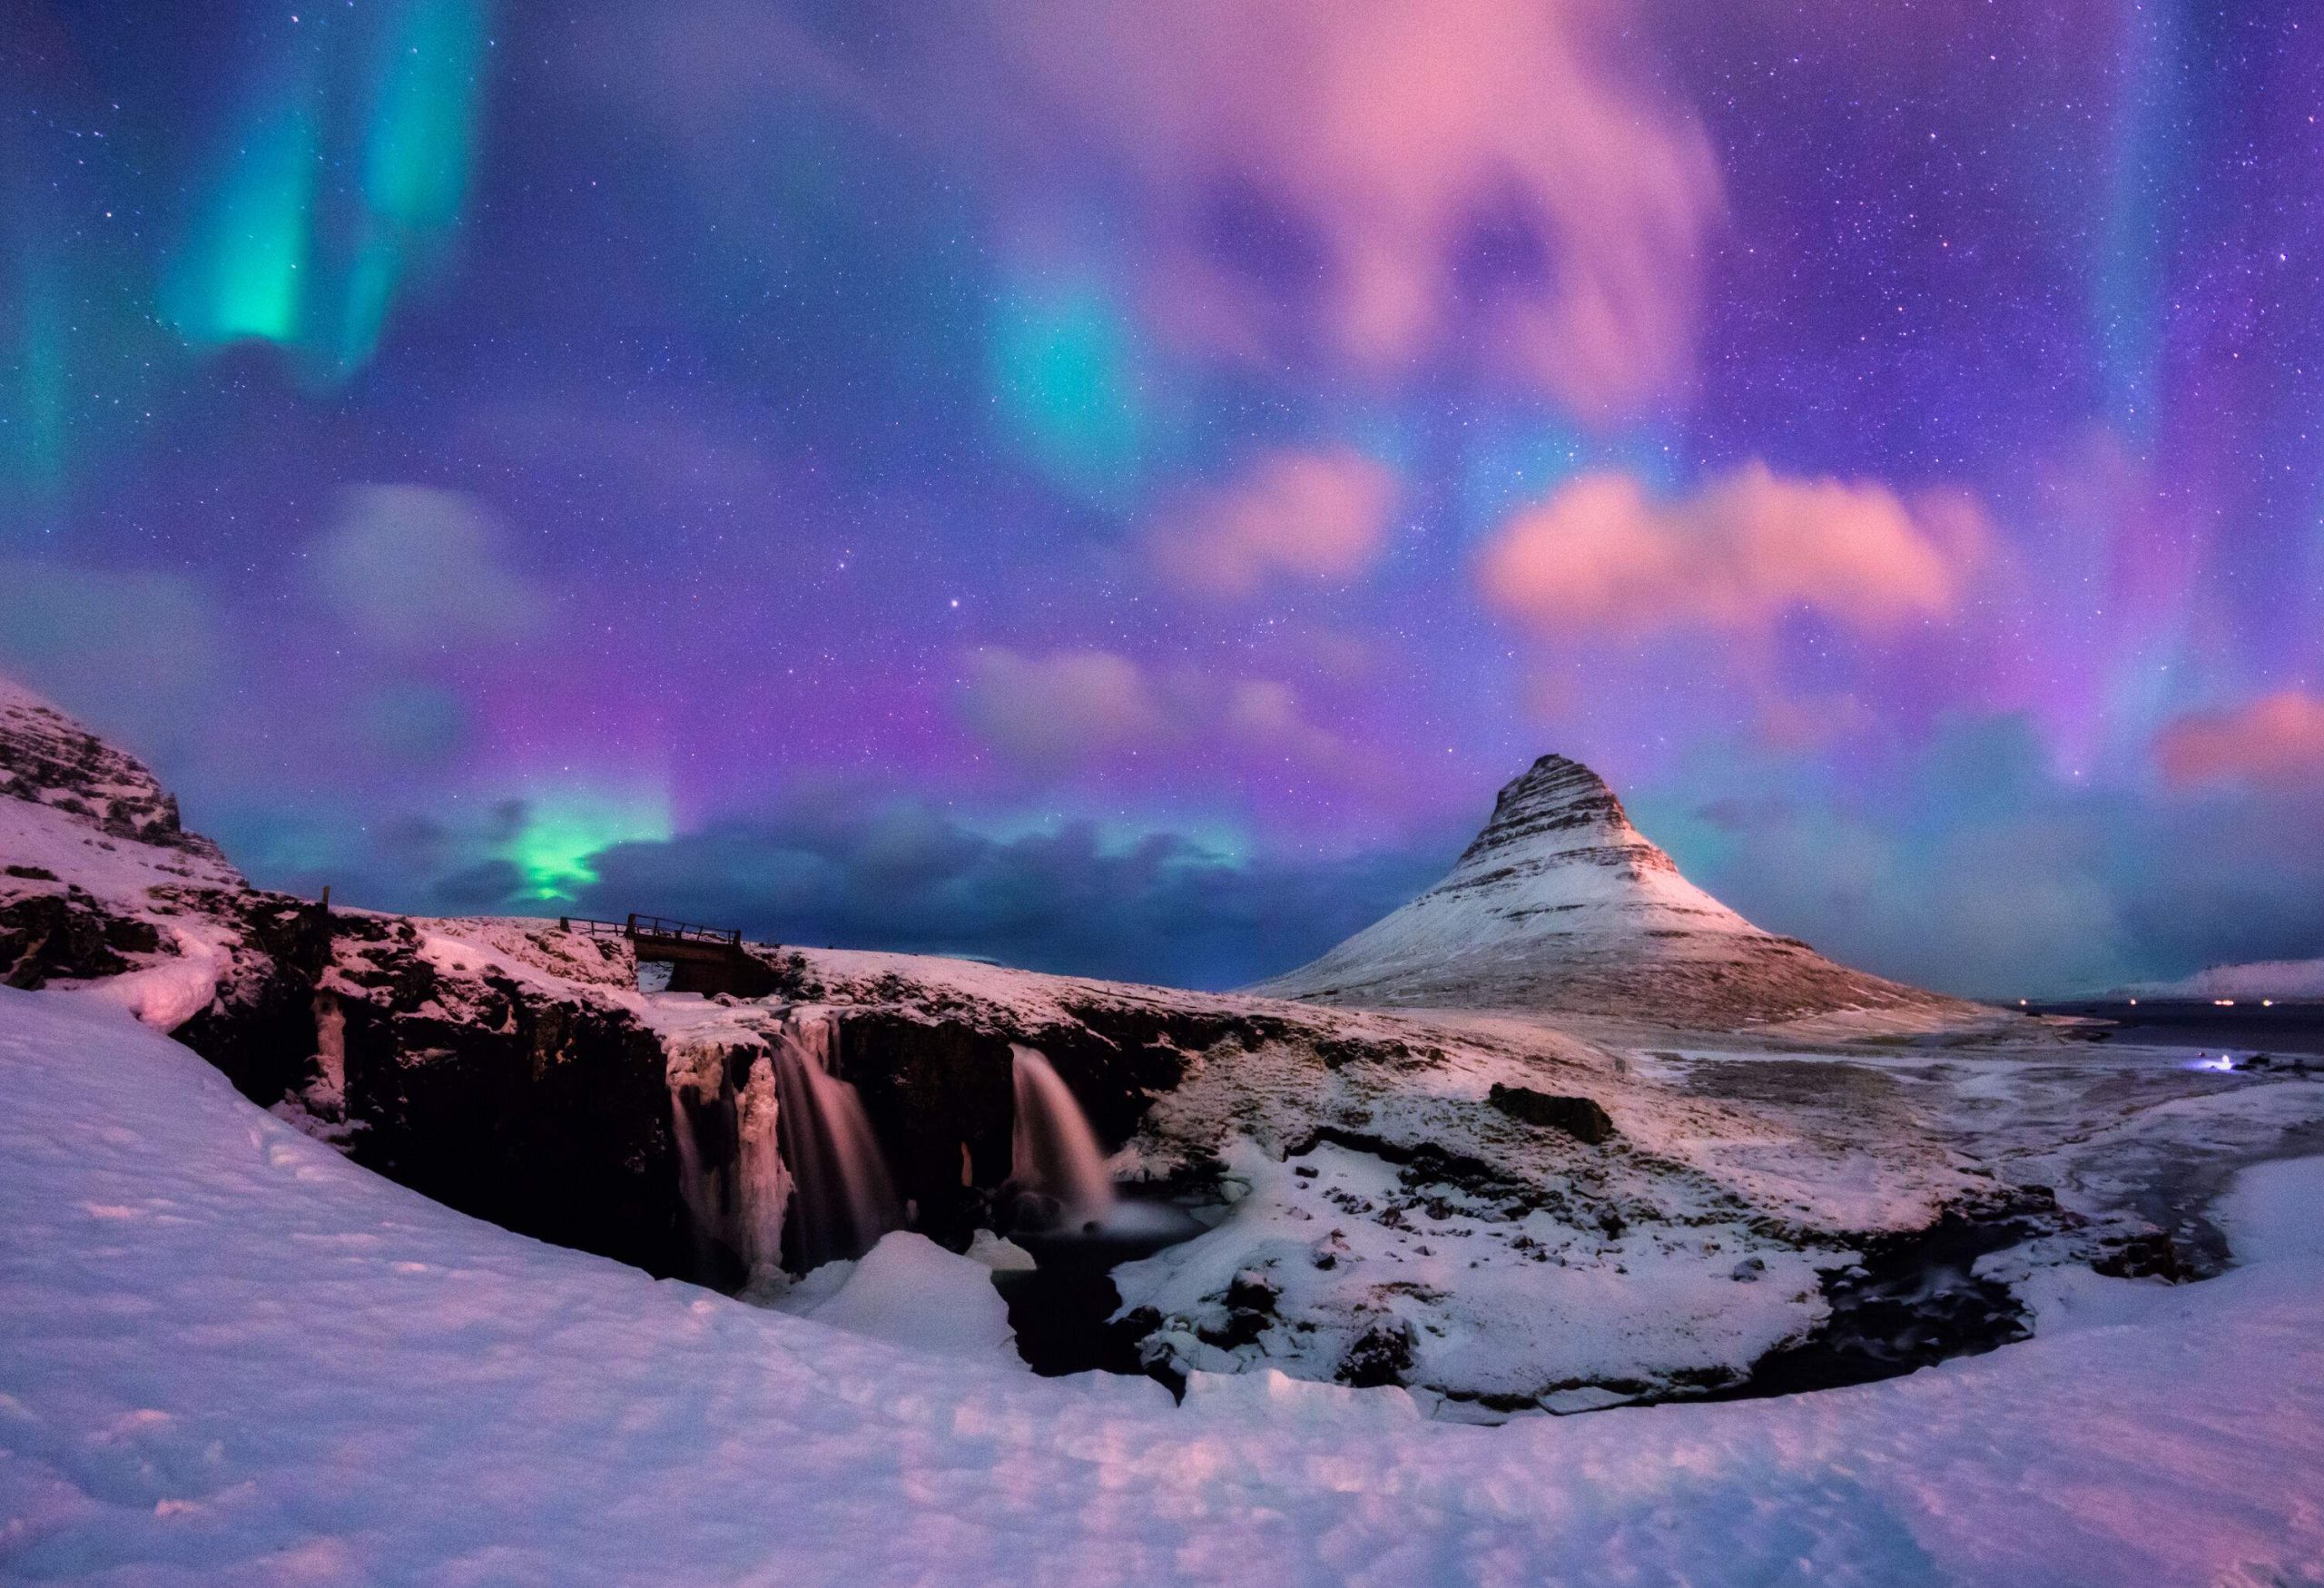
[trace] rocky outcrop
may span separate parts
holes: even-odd
[[[1599,1145],[1611,1139],[1616,1130],[1603,1106],[1590,1098],[1548,1094],[1528,1087],[1494,1083],[1490,1087],[1487,1100],[1493,1107],[1512,1118],[1534,1126],[1560,1130],[1588,1145]]]
[[[1257,993],[1358,1007],[1430,1007],[1568,1011],[1703,1027],[1728,1027],[1854,1008],[1974,1017],[1972,1006],[1836,964],[1797,940],[1765,932],[1687,880],[1667,854],[1634,828],[1611,788],[1586,765],[1549,755],[1501,790],[1492,816],[1445,878],[1420,896],[1306,965],[1250,989]]]
[[[109,912],[84,890],[69,885],[61,892],[34,892],[0,903],[0,982],[21,989],[37,990],[52,980],[116,975],[132,968],[130,955],[157,952],[161,942],[153,923]],[[18,880],[55,881],[54,874],[40,868],[10,868]]]
[[[0,796],[27,801],[76,817],[103,835],[178,851],[224,868],[224,855],[210,840],[182,829],[177,802],[142,763],[85,730],[46,702],[6,678],[0,678]]]

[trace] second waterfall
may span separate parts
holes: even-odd
[[[1015,1114],[1012,1144],[1011,1179],[1019,1187],[1056,1201],[1060,1221],[1072,1226],[1102,1223],[1114,1208],[1115,1190],[1105,1167],[1105,1156],[1083,1111],[1066,1084],[1039,1050],[1020,1044],[1012,1046]]]

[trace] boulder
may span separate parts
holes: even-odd
[[[1549,1094],[1530,1088],[1494,1083],[1487,1097],[1491,1105],[1510,1117],[1530,1125],[1560,1130],[1587,1144],[1597,1145],[1612,1139],[1617,1133],[1610,1117],[1598,1102],[1586,1097]]]

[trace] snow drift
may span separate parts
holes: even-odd
[[[1617,1412],[1478,1429],[1426,1422],[1404,1391],[1197,1375],[1180,1406],[1156,1383],[1099,1375],[1038,1380],[977,1343],[991,1319],[927,1340],[941,1356],[753,1307],[482,1225],[376,1178],[244,1101],[201,1060],[112,1009],[0,988],[0,1578],[59,1583],[810,1583],[1406,1584],[1414,1583],[2296,1583],[2324,1577],[2324,1525],[2310,1492],[2324,1453],[2324,1268],[2300,1228],[2324,1189],[2316,1163],[2270,1165],[2236,1198],[2237,1240],[2251,1265],[2196,1287],[2093,1278],[2063,1303],[2056,1336],[1879,1385],[1780,1400]],[[868,1268],[861,1289],[829,1318],[904,1334]]]

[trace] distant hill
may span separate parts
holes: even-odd
[[[2324,1001],[2324,958],[2296,961],[2269,961],[2214,966],[2178,981],[2138,984],[2117,990],[2123,995],[2161,999],[2277,999],[2290,1001]]]

